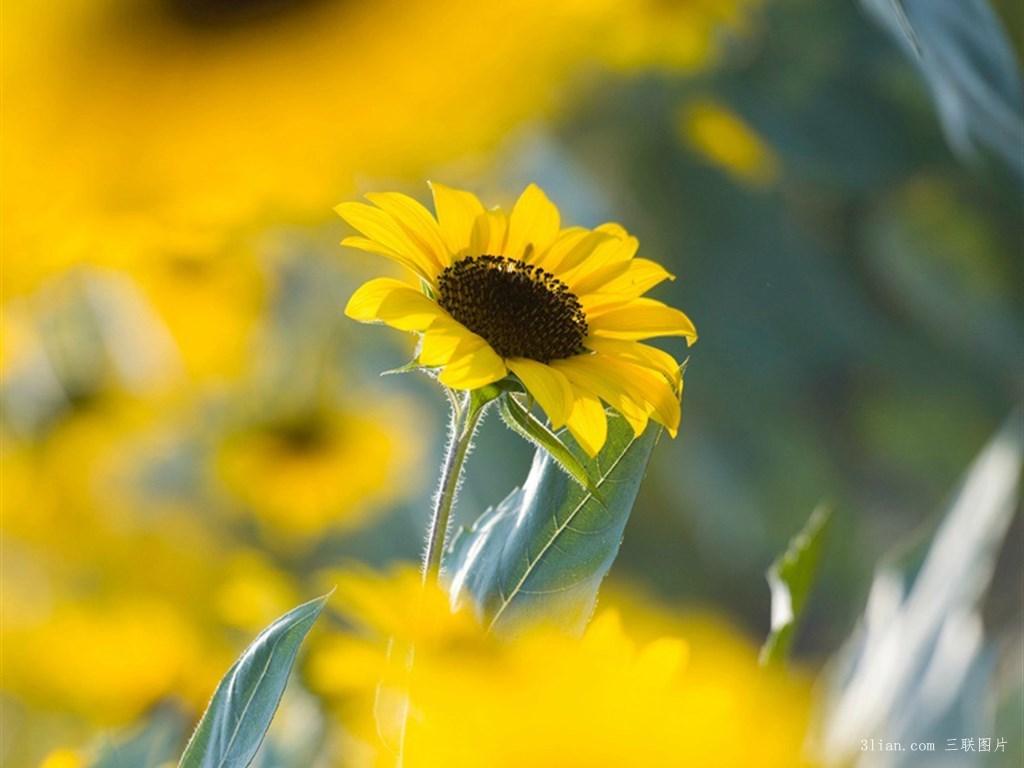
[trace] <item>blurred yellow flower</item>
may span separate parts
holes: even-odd
[[[566,426],[587,453],[595,456],[605,442],[607,427],[602,400],[623,414],[638,436],[652,417],[674,436],[679,425],[682,378],[674,357],[640,341],[658,336],[681,336],[691,345],[698,335],[686,314],[642,294],[673,276],[654,261],[635,257],[639,242],[618,224],[604,224],[591,231],[581,227],[562,228],[559,211],[536,185],[528,185],[508,215],[499,208],[486,209],[474,194],[434,183],[432,187],[436,217],[414,199],[398,193],[368,194],[371,204],[342,203],[337,212],[364,236],[346,238],[342,244],[385,256],[407,269],[414,284],[392,278],[375,278],[358,289],[346,306],[346,315],[362,322],[378,322],[423,335],[417,359],[421,365],[440,369],[439,382],[456,390],[473,390],[514,374],[543,408],[555,429]]]
[[[215,607],[221,619],[230,626],[240,628],[250,634],[256,634],[274,617],[281,615],[300,602],[298,592],[291,578],[274,567],[259,552],[240,549],[231,553],[225,567],[225,575],[214,596]]]
[[[581,639],[538,627],[507,640],[486,635],[468,612],[450,613],[443,593],[422,593],[418,576],[410,570],[386,577],[363,574],[340,576],[333,604],[355,622],[356,633],[328,637],[313,651],[307,672],[312,685],[337,704],[342,723],[360,742],[347,746],[345,765],[392,765],[399,746],[404,691],[410,691],[403,751],[406,766],[633,766],[690,766],[790,768],[808,764],[801,755],[812,700],[806,680],[759,668],[755,648],[728,626],[708,616],[680,619],[643,600],[601,610]],[[414,646],[413,671],[407,671],[405,649]],[[390,635],[391,656],[383,648]]]
[[[740,181],[757,186],[765,186],[775,181],[779,173],[779,163],[773,151],[756,132],[737,115],[722,104],[709,100],[701,100],[690,104],[681,110],[679,118],[679,128],[680,134],[689,147],[713,164],[720,167]]]
[[[254,345],[254,334],[267,307],[268,281],[265,268],[253,254],[236,248],[212,250],[197,246],[178,248],[127,264],[135,281],[165,325],[178,350],[186,374],[193,379],[239,375],[250,361]]]
[[[64,748],[60,748],[51,752],[47,755],[39,766],[39,768],[84,768],[87,764],[84,758],[78,753],[72,750]]]
[[[323,410],[291,420],[260,422],[229,431],[217,447],[214,462],[216,474],[233,497],[243,503],[264,527],[278,539],[299,543],[335,530],[351,530],[398,499],[412,484],[420,443],[405,433],[401,425],[409,422],[411,408],[407,403],[393,400],[388,402],[365,402],[357,412],[354,408]]]
[[[150,259],[225,250],[234,236],[249,240],[263,225],[320,222],[337,190],[351,187],[356,176],[420,175],[436,164],[492,147],[519,121],[551,113],[569,101],[578,72],[600,66],[703,65],[713,57],[717,26],[734,22],[742,2],[635,0],[517,0],[501,3],[448,0],[442,5],[424,0],[369,2],[286,2],[258,4],[265,17],[250,19],[253,3],[198,3],[186,1],[68,0],[58,7],[42,3],[13,3],[5,14],[3,56],[5,145],[5,184],[14,191],[3,199],[4,296],[25,291],[42,276],[83,261],[134,268]],[[196,8],[245,8],[238,12],[196,12]]]
[[[652,68],[673,72],[689,73],[702,69],[715,59],[723,28],[742,32],[747,12],[760,0],[636,0],[618,4],[616,22],[608,26],[604,57],[614,68],[629,72]]]
[[[56,702],[90,722],[105,724],[124,723],[138,716],[163,695],[182,688],[193,667],[201,664],[197,639],[188,626],[165,604],[145,599],[120,598],[110,604],[57,604],[44,619],[4,628],[4,689],[37,706],[52,707]]]

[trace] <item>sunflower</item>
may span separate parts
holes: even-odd
[[[415,282],[386,277],[370,280],[355,292],[344,311],[360,322],[378,322],[422,335],[417,357],[419,365],[437,369],[439,382],[453,390],[475,390],[513,375],[544,410],[555,430],[565,426],[588,455],[595,456],[606,440],[607,426],[603,402],[620,412],[639,437],[652,418],[674,436],[679,425],[682,382],[679,364],[670,354],[642,342],[653,337],[682,336],[691,345],[698,338],[693,324],[684,313],[642,294],[673,276],[657,263],[636,256],[639,242],[620,225],[606,222],[592,230],[580,227],[562,228],[559,211],[537,185],[528,186],[507,215],[500,208],[486,209],[474,194],[431,183],[436,218],[416,200],[399,193],[367,194],[370,204],[345,202],[335,208],[341,217],[363,235],[346,238],[341,244],[382,255],[405,267]]]

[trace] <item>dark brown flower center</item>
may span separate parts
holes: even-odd
[[[563,282],[541,268],[516,259],[499,256],[483,255],[466,257],[446,268],[438,277],[439,304],[463,325],[483,338],[502,357],[523,357],[546,363],[580,354],[588,331],[586,316],[578,299]]]

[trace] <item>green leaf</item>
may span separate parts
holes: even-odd
[[[889,8],[900,30],[905,36],[915,55],[920,59],[923,55],[921,46],[915,30],[906,14],[906,11],[903,5],[903,0],[887,0]]]
[[[766,575],[771,591],[771,631],[761,650],[760,661],[765,665],[781,662],[786,658],[797,626],[815,577],[822,548],[823,534],[830,518],[830,509],[820,505],[811,515],[804,527],[790,542],[785,553],[772,564]]]
[[[501,407],[502,418],[510,428],[525,439],[547,452],[560,465],[562,469],[584,489],[590,492],[597,500],[601,501],[599,490],[584,465],[558,436],[535,417],[522,405],[512,395],[502,398]]]
[[[295,608],[264,629],[221,680],[180,761],[179,768],[246,768],[253,760],[275,713],[283,693],[300,645],[323,609],[328,596],[323,596]]]
[[[996,646],[984,637],[981,606],[1019,506],[1021,471],[1024,460],[1024,410],[1018,408],[973,462],[947,508],[923,561],[906,570],[903,556],[885,558],[877,568],[862,620],[832,663],[823,688],[821,741],[824,752],[838,764],[857,756],[864,734],[885,732],[887,738],[903,743],[943,741],[951,734],[998,732],[988,707],[978,705],[991,690],[991,675]],[[943,680],[943,686],[930,685],[934,680]],[[974,765],[962,759],[957,765]]]
[[[1024,176],[1024,154],[1019,150],[1024,142],[1024,100],[1021,96],[1020,69],[1011,39],[988,0],[862,0],[863,4],[879,23],[889,31],[912,58],[932,93],[933,100],[949,144],[960,155],[968,159],[974,158],[978,147],[985,147],[997,153],[1018,176]]]
[[[574,631],[582,631],[591,616],[601,582],[617,555],[621,539],[654,446],[662,429],[652,423],[638,439],[621,415],[610,413],[607,443],[596,459],[591,459],[573,442],[567,443],[572,454],[594,480],[594,487],[603,495],[603,503],[568,477],[546,450],[537,450],[526,482],[495,507],[484,513],[471,529],[458,536],[445,563],[451,576],[451,589],[454,600],[472,599],[490,628],[506,632],[535,621],[550,622]]]

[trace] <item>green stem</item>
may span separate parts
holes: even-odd
[[[477,423],[484,410],[482,402],[467,393],[462,399],[452,396],[452,404],[449,442],[442,470],[440,484],[432,512],[423,567],[423,584],[439,579],[446,537],[464,463],[469,450]]]

